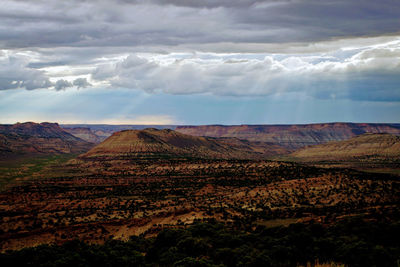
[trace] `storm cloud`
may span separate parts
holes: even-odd
[[[393,0],[374,1],[316,0],[207,0],[203,1],[187,0],[153,0],[149,1],[131,0],[121,0],[113,2],[103,0],[83,1],[73,0],[66,2],[45,0],[31,1],[18,1],[4,0],[0,13],[0,90],[21,89],[31,90],[44,88],[58,91],[88,87],[125,88],[143,91],[149,94],[169,94],[173,95],[204,94],[223,96],[263,96],[280,95],[293,92],[320,99],[349,99],[353,101],[400,101],[400,18],[400,2]]]
[[[313,0],[239,1],[181,1],[177,0],[157,1],[120,1],[114,2],[98,0],[88,1],[73,0],[66,2],[44,0],[36,1],[16,1],[4,0],[0,13],[0,44],[6,48],[73,46],[83,47],[92,46],[169,46],[199,44],[215,44],[223,42],[239,43],[315,42],[334,38],[379,35],[397,33],[400,28],[399,12],[400,8],[398,1],[392,0],[377,1],[369,0],[360,1],[328,0],[321,1]]]

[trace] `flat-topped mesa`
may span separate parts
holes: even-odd
[[[343,141],[330,142],[328,143],[304,148],[291,154],[291,156],[304,160],[335,160],[339,161],[341,160],[362,158],[366,157],[381,158],[390,158],[393,160],[400,160],[400,137],[389,134],[377,134],[368,133]]]
[[[93,145],[72,135],[65,131],[56,123],[46,123],[48,122],[41,123],[27,122],[25,123],[18,123],[11,125],[0,125],[0,156],[9,156],[31,154],[54,154],[77,153],[82,153],[88,151]]]
[[[78,158],[83,159],[106,158],[165,158],[183,157],[196,158],[219,158],[223,159],[234,158],[260,158],[262,153],[255,151],[251,147],[247,147],[239,141],[231,142],[228,140],[221,140],[214,138],[191,136],[167,129],[160,130],[152,128],[141,130],[126,130],[115,133],[100,144]]]
[[[234,125],[230,126],[218,125],[186,126],[178,126],[175,130],[183,133],[198,136],[221,137],[236,137],[240,139],[245,139],[251,141],[257,141],[278,144],[288,149],[296,149],[311,145],[316,145],[332,141],[337,141],[346,140],[364,133],[388,133],[396,135],[400,135],[400,124],[360,123],[338,123],[323,123],[313,124],[291,125]]]
[[[0,134],[13,134],[30,136],[41,137],[58,137],[60,134],[66,137],[65,132],[57,123],[53,123],[45,122],[41,123],[27,122],[22,123],[18,123],[9,125],[0,125]]]

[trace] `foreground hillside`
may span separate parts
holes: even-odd
[[[127,130],[115,133],[100,144],[78,158],[82,159],[105,158],[111,159],[129,158],[133,159],[138,158],[188,157],[189,158],[218,158],[222,159],[233,158],[260,158],[278,153],[285,150],[277,145],[270,145],[263,143],[253,143],[233,138],[228,138],[220,139],[203,137],[191,136],[167,129],[161,130],[150,128],[142,130]]]
[[[156,157],[139,159],[98,157],[89,159],[71,161],[66,165],[54,166],[51,177],[28,181],[0,193],[0,250],[14,249],[52,243],[61,244],[69,240],[78,239],[101,244],[110,239],[127,240],[133,235],[154,236],[162,230],[168,228],[189,225],[196,221],[214,219],[223,224],[232,225],[241,225],[250,230],[262,224],[268,227],[285,226],[295,223],[306,223],[311,221],[324,225],[331,225],[345,218],[357,216],[366,220],[396,222],[400,215],[399,204],[400,181],[397,176],[363,173],[345,169],[323,169],[298,164],[269,161],[229,159],[197,159],[181,157],[174,158]]]
[[[400,124],[379,124],[357,123],[324,123],[322,124],[286,125],[245,125],[231,126],[215,125],[193,126],[177,126],[176,131],[187,134],[197,136],[224,137],[234,137],[254,141],[274,143],[289,149],[296,149],[307,146],[320,144],[332,141],[339,141],[348,139],[364,133],[388,133],[396,135],[400,135]]]

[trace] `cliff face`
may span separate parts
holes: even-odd
[[[250,142],[231,138],[221,139],[191,136],[167,129],[162,130],[152,129],[147,129],[143,130],[127,130],[115,133],[104,141],[80,157],[81,159],[100,158],[140,158],[179,157],[210,158],[219,158],[223,159],[232,158],[260,158],[264,157],[269,153],[273,153],[276,146],[269,146],[266,144],[253,144]]]
[[[117,125],[97,124],[61,124],[60,126],[73,134],[77,131],[78,135],[82,128],[87,128],[95,135],[99,138],[100,142],[111,136],[113,133],[125,130],[143,130],[147,128],[153,128],[161,130],[164,129],[169,129],[173,130],[177,127],[173,125]],[[82,137],[86,137],[83,134]],[[72,131],[69,130],[72,129]],[[94,142],[97,143],[99,142]]]
[[[357,123],[324,123],[322,124],[288,125],[250,125],[228,126],[216,125],[194,126],[178,126],[175,131],[191,135],[199,136],[222,137],[234,137],[251,141],[267,142],[271,143],[278,144],[288,149],[296,149],[311,145],[316,145],[332,141],[338,141],[345,140],[364,133],[388,133],[396,135],[400,135],[400,125],[396,124],[379,124]]]
[[[26,123],[19,123],[12,125],[0,125],[0,156],[27,154],[52,154],[75,153],[82,153],[88,151],[93,145],[66,132],[55,123],[39,123],[28,122]]]
[[[65,131],[73,135],[74,136],[91,143],[95,143],[95,144],[99,143],[105,139],[106,137],[96,135],[90,128],[82,127],[78,127],[74,128],[64,128]]]
[[[400,137],[389,134],[371,134],[367,133],[344,141],[338,141],[305,148],[297,151],[291,154],[293,157],[307,161],[312,160],[328,160],[339,161],[351,159],[359,159],[368,158],[369,160],[374,159],[382,159],[389,158],[392,160],[400,159]]]

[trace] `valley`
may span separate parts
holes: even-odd
[[[89,169],[87,164],[81,165],[76,163],[60,167],[69,171],[68,176],[27,182],[0,194],[1,215],[1,249],[15,249],[45,243],[60,243],[77,238],[101,244],[110,238],[125,240],[132,235],[152,236],[165,227],[176,225],[189,225],[195,221],[212,218],[225,223],[252,225],[262,224],[272,220],[292,219],[292,222],[305,222],[314,221],[328,225],[345,216],[360,216],[373,219],[382,217],[386,219],[400,215],[398,210],[400,182],[397,178],[387,175],[370,175],[348,170],[329,170],[304,166],[292,163],[279,163],[267,161],[219,160],[162,160],[157,162],[145,160],[129,164],[129,168],[122,168],[121,162],[110,163],[106,162]]]
[[[279,229],[293,225],[319,225],[326,229],[355,219],[367,222],[390,225],[400,220],[400,178],[395,172],[365,172],[350,162],[360,162],[382,168],[399,169],[399,137],[389,134],[364,134],[347,140],[306,147],[295,151],[279,144],[245,140],[234,137],[212,137],[192,136],[168,129],[149,128],[141,130],[125,130],[114,133],[98,145],[87,146],[84,153],[78,154],[51,152],[40,162],[40,157],[30,154],[38,163],[29,165],[29,158],[20,158],[14,166],[18,172],[9,172],[3,178],[3,189],[0,193],[0,251],[15,250],[47,244],[60,246],[78,239],[91,245],[105,245],[114,240],[129,242],[135,235],[150,241],[169,229],[189,229],[193,226],[213,222],[231,230],[251,233],[257,229]],[[5,160],[2,169],[8,165]],[[78,133],[87,133],[87,129]]]

